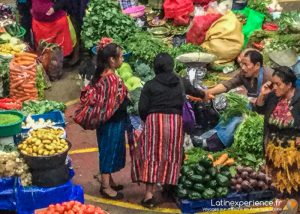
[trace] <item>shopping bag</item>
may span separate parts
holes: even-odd
[[[193,12],[194,8],[194,6],[192,0],[165,0],[163,7],[166,20],[167,19],[175,19],[178,17],[183,17]]]

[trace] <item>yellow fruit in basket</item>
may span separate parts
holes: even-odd
[[[49,155],[49,151],[44,151],[43,155],[48,156]]]
[[[28,153],[24,150],[22,150],[23,155],[24,154],[26,154]]]
[[[39,156],[35,153],[33,153],[32,156]]]
[[[53,150],[51,150],[49,154],[51,155],[55,154],[55,151]]]
[[[50,144],[52,142],[49,140],[44,139],[42,142],[44,144]]]
[[[39,156],[40,154],[41,156],[44,152],[44,150],[40,149],[38,151]]]

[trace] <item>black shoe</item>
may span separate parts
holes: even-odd
[[[111,186],[112,189],[116,191],[119,191],[124,189],[124,186],[122,185],[114,185],[116,186]]]
[[[152,198],[145,201],[145,200],[144,198],[141,202],[141,205],[149,209],[152,209],[156,207],[157,206],[157,202],[155,200],[153,196]]]
[[[118,191],[116,196],[112,196],[108,194],[103,190],[106,188],[100,188],[100,192],[103,197],[108,199],[117,200],[123,199],[124,197],[123,193],[119,192]]]

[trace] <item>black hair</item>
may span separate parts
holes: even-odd
[[[255,64],[260,63],[260,67],[264,66],[263,65],[263,57],[261,53],[259,51],[255,50],[251,50],[247,51],[244,55],[245,57],[249,57],[250,61],[255,65]]]
[[[286,66],[281,66],[274,68],[274,71],[272,75],[273,76],[277,76],[286,84],[292,83],[291,84],[294,89],[296,86],[297,77],[296,76],[292,69]]]
[[[120,46],[114,43],[110,43],[102,49],[100,47],[97,53],[97,68],[95,72],[94,76],[92,80],[92,84],[95,84],[99,79],[103,72],[108,68],[109,68],[109,58],[116,58],[119,56],[121,48]]]
[[[154,70],[155,74],[171,72],[173,72],[174,65],[174,61],[172,57],[167,53],[160,53],[155,57],[154,62]]]

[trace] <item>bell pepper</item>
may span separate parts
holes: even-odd
[[[221,174],[218,174],[216,177],[217,182],[219,186],[224,187],[228,187],[229,183],[229,179],[225,176]]]
[[[262,29],[266,31],[278,31],[279,28],[277,24],[273,23],[265,23],[264,25],[263,23]]]
[[[209,188],[208,188],[202,193],[202,197],[205,199],[211,199],[215,197],[216,193],[213,189]]]

